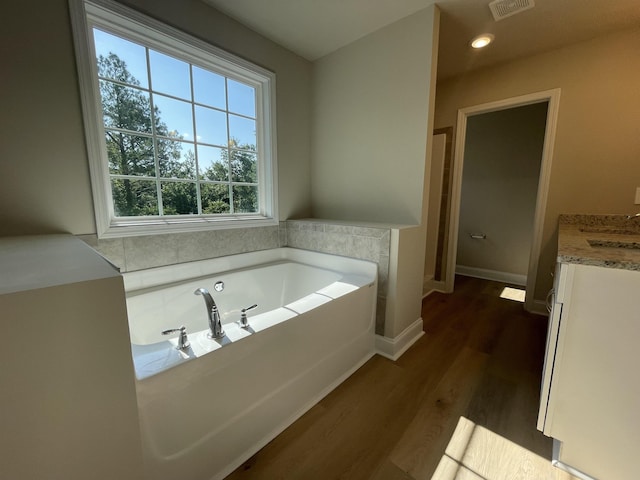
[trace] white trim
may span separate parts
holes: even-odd
[[[276,89],[274,73],[134,10],[110,0],[69,0],[70,12],[72,23],[88,156],[90,167],[97,233],[99,238],[120,237],[175,232],[274,225],[278,223],[277,157],[276,134]],[[259,212],[255,214],[131,217],[115,217],[104,137],[104,126],[101,120],[102,116],[92,31],[94,25],[133,39],[153,49],[179,57],[190,63],[218,72],[227,77],[253,86],[256,90],[256,141],[258,157]]]
[[[266,218],[252,217],[243,218],[239,217],[229,219],[228,217],[222,218],[193,216],[195,218],[188,218],[180,217],[174,218],[168,217],[158,217],[147,222],[142,221],[130,224],[123,224],[109,225],[108,228],[98,235],[100,239],[162,234],[167,233],[184,233],[208,230],[239,229],[245,228],[275,226],[279,224],[278,219],[270,217]]]
[[[423,287],[423,293],[422,297],[423,299],[432,293],[436,292],[443,293],[450,293],[446,291],[446,285],[444,281],[431,280],[428,284]]]
[[[534,300],[529,311],[530,313],[547,317],[549,316],[549,311],[548,313],[546,302],[542,300],[540,300],[534,299]]]
[[[525,286],[527,282],[527,277],[524,275],[485,269],[460,265],[456,265],[456,274],[495,281],[513,284],[521,286]]]
[[[423,326],[423,319],[419,318],[409,326],[395,338],[390,338],[376,334],[375,337],[375,351],[380,355],[393,361],[395,361],[421,337],[424,335]]]
[[[582,480],[594,480],[596,479],[588,475],[583,472],[572,467],[559,460],[560,452],[562,446],[562,442],[554,438],[553,440],[552,455],[552,465],[568,473],[573,476],[578,478]]]
[[[543,233],[545,209],[547,201],[556,130],[560,96],[561,90],[558,88],[465,108],[458,110],[451,196],[450,232],[448,242],[448,251],[445,283],[447,292],[453,292],[454,285],[458,238],[462,179],[467,120],[469,116],[521,106],[544,102],[548,102],[545,136],[541,164],[537,195],[532,242],[529,259],[526,290],[525,309],[529,311],[533,310],[534,293]]]
[[[422,299],[426,298],[426,297],[435,292],[443,293],[447,293],[446,288],[444,281],[431,280],[423,286],[423,290]]]

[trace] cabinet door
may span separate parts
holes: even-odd
[[[640,337],[640,318],[638,304],[640,289],[640,272],[575,264],[571,282],[571,290],[563,304],[556,355],[544,431],[563,443],[559,460],[597,478],[622,480],[637,479],[637,450],[640,443],[640,376],[637,371],[640,360],[638,341]]]
[[[548,407],[553,371],[555,364],[557,341],[561,318],[562,308],[563,304],[554,302],[550,313],[546,347],[546,351],[543,372],[537,428],[548,436],[550,435],[549,430],[550,423],[547,420]]]
[[[571,284],[570,278],[573,272],[573,267],[570,265],[558,263],[556,267],[554,286],[550,294],[550,300],[551,310],[549,318],[545,357],[543,371],[540,400],[540,404],[537,427],[541,431],[546,435],[550,437],[550,428],[553,409],[549,409],[550,396],[553,378],[553,373],[560,357],[558,350],[558,342],[561,326],[563,303],[569,292]]]

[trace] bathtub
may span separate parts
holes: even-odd
[[[124,277],[144,455],[147,478],[157,480],[181,478],[187,480],[222,479],[265,445],[350,375],[373,355],[377,277],[377,267],[374,263],[290,248],[281,248],[128,273]],[[218,340],[208,339],[208,318],[203,298],[192,293],[198,288],[208,288],[220,311],[226,336]],[[186,326],[190,347],[181,351],[176,348],[178,335],[164,336],[161,331]],[[238,324],[242,309],[256,304],[255,308],[247,312],[249,327],[243,329]]]

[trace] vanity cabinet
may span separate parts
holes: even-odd
[[[604,480],[638,479],[637,455],[640,448],[640,319],[640,271],[570,263],[559,263],[556,272],[545,359],[538,424],[538,429],[555,440],[555,462],[562,467],[571,467],[593,478]]]

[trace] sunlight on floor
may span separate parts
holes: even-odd
[[[524,303],[525,299],[525,290],[523,289],[509,287],[505,287],[500,294],[500,298],[502,298]]]
[[[567,480],[575,478],[567,473],[552,466],[550,459],[545,459],[530,451],[471,421],[464,417],[460,417],[457,427],[431,480],[511,480],[515,479],[526,480]]]

